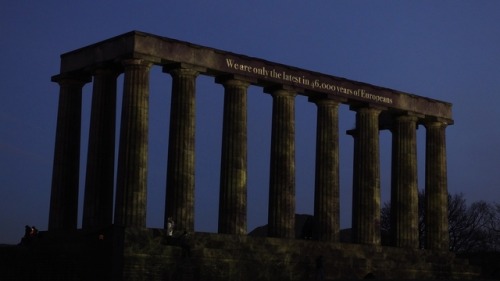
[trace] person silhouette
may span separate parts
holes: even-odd
[[[173,236],[173,232],[174,230],[175,224],[172,218],[173,217],[169,217],[167,223],[167,236]]]

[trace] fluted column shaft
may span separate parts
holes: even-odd
[[[82,225],[82,229],[97,228],[108,226],[112,224],[113,204],[114,176],[115,140],[116,114],[116,79],[119,73],[115,70],[102,68],[94,71],[94,77],[88,147],[85,190]]]
[[[219,233],[236,234],[243,235],[247,233],[247,90],[249,83],[232,79],[221,81],[225,89],[224,104],[223,127],[221,160],[220,183],[219,216],[218,229]]]
[[[272,126],[271,155],[268,224],[268,236],[272,237],[291,238],[295,238],[295,115],[295,93],[281,89],[270,92],[273,97]]]
[[[445,132],[446,124],[442,122],[434,121],[429,121],[424,124],[426,128],[426,160],[425,195],[426,249],[447,251],[449,247],[448,216],[448,202],[447,179],[446,148]]]
[[[391,235],[393,245],[397,247],[414,248],[418,248],[419,244],[418,219],[418,196],[417,173],[416,134],[416,126],[417,118],[413,116],[404,115],[395,117],[394,124],[392,131],[392,176],[391,199]]]
[[[194,208],[195,186],[195,107],[196,79],[198,72],[194,70],[185,68],[176,67],[174,68],[165,68],[164,71],[169,72],[172,77],[172,88],[168,155],[166,205],[164,221],[164,227],[167,228],[169,216],[174,220],[176,229],[190,231],[194,231]]]
[[[124,80],[119,150],[118,161],[116,201],[115,210],[115,224],[123,226],[146,227],[146,221],[147,175],[148,129],[149,71],[151,64],[140,59],[131,59],[123,61],[124,71]]]
[[[316,147],[315,187],[314,202],[315,238],[324,241],[338,242],[340,229],[339,222],[339,216],[340,212],[339,205],[339,165],[338,122],[338,102],[333,100],[323,99],[319,99],[315,101],[317,108],[317,124]]]
[[[379,148],[379,125],[378,118],[380,113],[379,109],[367,107],[356,108],[356,130],[354,133],[354,154],[353,203],[352,228],[353,242],[363,244],[380,244],[380,171]]]
[[[82,91],[82,86],[89,81],[87,78],[71,77],[54,77],[53,81],[58,82],[60,86],[56,135],[54,155],[50,205],[48,230],[69,230],[76,229],[77,225],[78,206],[79,171],[80,149],[81,123]]]

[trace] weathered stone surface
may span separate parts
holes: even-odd
[[[223,83],[225,89],[224,100],[223,128],[220,179],[219,214],[219,224],[218,229],[219,233],[243,235],[247,234],[247,89],[250,83],[230,78],[219,81]]]
[[[60,84],[60,91],[58,109],[57,126],[54,155],[51,193],[49,217],[49,230],[59,230],[63,229],[67,230],[76,229],[77,225],[78,193],[79,183],[80,137],[81,123],[82,89],[83,85],[90,81],[88,76],[75,75],[71,76],[60,75],[52,79]]]
[[[239,75],[259,86],[278,85],[285,85],[293,88],[295,92],[308,95],[312,97],[326,95],[338,98],[345,98],[348,103],[358,102],[367,103],[375,103],[388,108],[413,112],[445,119],[450,124],[452,123],[451,104],[444,102],[403,92],[307,70],[220,50],[138,31],[132,31],[104,41],[66,53],[61,56],[61,73],[80,71],[91,65],[113,62],[127,58],[143,58],[155,64],[170,63],[184,63],[207,69],[203,74],[218,76],[226,74]]]
[[[134,31],[61,55],[61,73],[53,78],[61,87],[49,224],[50,236],[64,238],[60,241],[46,239],[39,245],[53,245],[57,256],[63,247],[75,254],[75,264],[60,263],[70,272],[83,273],[87,267],[98,266],[91,258],[97,255],[107,258],[107,276],[119,280],[304,280],[311,279],[316,257],[323,255],[327,278],[469,278],[476,272],[447,253],[445,126],[452,124],[451,104],[354,81],[145,33]],[[194,233],[194,197],[195,81],[198,74],[214,76],[225,88],[225,93],[219,213],[219,232],[232,235]],[[188,237],[165,237],[165,230],[146,229],[146,211],[149,85],[149,70],[152,65],[160,65],[173,76],[172,89],[165,217],[173,217],[178,229],[193,234]],[[273,97],[273,110],[270,163],[269,203],[267,236],[275,238],[246,237],[246,89],[250,84],[260,86]],[[295,95],[306,95],[318,106],[315,199],[315,217],[304,222],[301,233],[297,234],[295,219]],[[115,71],[124,72],[124,79],[114,221],[109,218],[113,166],[111,153],[104,157],[105,150],[113,150],[113,118],[104,114],[115,115],[114,101],[97,101],[91,106],[93,118],[90,135],[85,206],[83,223],[85,232],[75,232],[77,219],[78,173],[81,115],[81,88],[91,75],[95,75],[94,95],[101,97],[115,91]],[[356,128],[350,132],[354,137],[353,200],[352,242],[359,245],[340,243],[338,188],[338,106],[341,102],[347,104],[356,112]],[[380,195],[379,130],[393,127],[393,153],[394,244],[400,248],[381,247],[380,226]],[[420,123],[427,127],[426,161],[427,251],[416,250],[415,221],[416,211],[414,193],[416,185],[415,129]],[[90,243],[81,236],[106,235],[105,252],[93,247],[95,236]],[[105,234],[88,232],[106,225],[110,227]],[[68,231],[71,241],[56,232],[62,230]],[[315,239],[302,242],[293,238],[300,236]],[[76,250],[88,246],[81,254]]]
[[[149,71],[151,64],[147,61],[136,59],[124,61],[124,83],[121,119],[120,138],[117,173],[116,200],[114,218],[114,223],[118,225],[127,226],[146,227],[146,221],[147,173],[148,147],[148,127],[149,105]]]
[[[378,116],[380,113],[380,109],[368,107],[354,108],[356,109],[356,128],[353,134],[354,139],[353,184],[352,238],[355,243],[378,245],[381,243],[380,228],[380,172]]]
[[[171,101],[169,143],[168,152],[167,170],[166,203],[164,222],[164,228],[167,228],[169,216],[174,220],[177,229],[182,229],[188,231],[194,231],[194,201],[195,179],[195,112],[196,78],[199,72],[188,66],[176,65],[164,68],[165,71],[170,73],[172,77],[172,94]]]
[[[340,224],[339,179],[339,175],[338,112],[338,102],[333,100],[325,99],[314,100],[317,106],[317,125],[316,148],[315,186],[314,201],[314,215],[315,219],[314,224],[315,234],[314,238],[322,241],[339,242]]]
[[[273,89],[269,91],[273,97],[273,115],[272,126],[270,172],[269,201],[268,222],[269,226],[268,233],[269,237],[293,238],[295,235],[295,163],[295,93],[282,89]]]
[[[0,247],[0,280],[22,281],[31,279],[40,280],[90,281],[97,280],[143,280],[154,281],[195,280],[203,281],[236,280],[246,281],[255,280],[314,280],[316,272],[315,261],[320,254],[324,258],[325,280],[343,280],[362,279],[371,274],[379,280],[465,280],[485,278],[489,276],[481,276],[479,268],[470,265],[467,260],[458,258],[453,254],[445,252],[429,252],[416,249],[412,250],[398,248],[313,241],[202,233],[190,233],[186,239],[179,237],[167,237],[164,229],[123,228],[115,227],[96,232],[86,232],[82,231],[41,233],[41,237],[28,246],[9,246]]]
[[[393,138],[392,158],[391,205],[391,223],[392,245],[398,247],[418,248],[419,244],[418,229],[418,206],[417,163],[416,138],[416,127],[417,117],[404,115],[396,117],[392,130]]]
[[[115,135],[116,121],[116,79],[119,73],[116,69],[101,68],[94,71],[94,76],[92,100],[92,108],[90,125],[86,175],[85,186],[85,194],[83,211],[82,228],[86,229],[91,228],[100,228],[108,226],[112,223],[114,186]]]

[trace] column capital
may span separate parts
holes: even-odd
[[[135,58],[131,58],[129,59],[125,59],[121,61],[121,64],[125,67],[135,66],[142,67],[150,68],[151,67],[153,63],[149,61],[142,59]]]
[[[171,63],[163,65],[163,72],[167,73],[171,73],[172,71],[183,70],[191,70],[196,72],[196,76],[198,73],[202,73],[207,71],[207,69],[203,67],[198,66],[187,63],[181,62],[177,62],[175,63]]]
[[[273,96],[280,96],[284,97],[287,96],[291,97],[295,97],[297,94],[292,88],[285,85],[281,85],[277,86],[267,87],[264,88],[264,92],[272,95]]]
[[[376,106],[367,105],[365,106],[350,106],[350,110],[356,111],[357,113],[358,114],[372,114],[377,115],[378,118],[383,110],[383,108]],[[350,136],[356,137],[358,133],[358,129],[356,128],[352,128],[354,129],[347,130],[346,133],[348,135],[352,135]],[[360,118],[358,116],[355,118]]]
[[[380,130],[392,130],[395,125],[395,122],[403,122],[407,121],[408,122],[413,122],[411,121],[417,122],[425,117],[422,115],[414,112],[406,111],[393,111],[387,110],[389,111],[384,111],[380,113],[379,120],[379,124]]]
[[[409,112],[405,112],[403,113],[394,115],[393,119],[394,118],[396,120],[415,121],[417,121],[423,116]]]
[[[387,108],[369,104],[363,104],[361,105],[352,105],[348,108],[350,108],[350,110],[355,111],[359,113],[365,113],[370,112],[374,113],[379,114]]]
[[[86,73],[74,74],[61,73],[63,74],[61,74],[55,75],[51,77],[51,81],[54,82],[58,83],[59,85],[68,84],[79,84],[83,85],[92,81],[92,76]]]
[[[236,86],[247,87],[251,84],[257,82],[249,79],[242,76],[236,75],[223,75],[221,76],[217,76],[215,79],[215,83],[232,86]]]
[[[426,119],[422,121],[422,123],[426,128],[437,127],[441,127],[446,128],[450,123],[443,119],[439,118],[426,118]]]
[[[380,121],[381,125],[381,129],[384,125],[386,129],[388,127],[390,131],[393,132],[399,124],[410,123],[414,123],[414,129],[416,129],[418,125],[417,124],[419,117],[415,115],[411,114],[399,114],[401,115],[396,115],[392,117],[390,121],[384,120]]]
[[[331,98],[324,96],[316,96],[314,97],[310,97],[309,96],[308,101],[316,104],[317,105],[333,105],[335,106],[345,101],[345,99],[335,98]]]
[[[117,65],[101,65],[97,67],[96,67],[91,70],[91,74],[94,76],[99,75],[109,75],[117,77],[118,76],[123,72],[123,68],[121,66]]]
[[[164,66],[162,70],[165,73],[167,73],[174,77],[175,76],[196,78],[201,71],[198,69],[194,67],[189,67],[188,65],[184,64],[173,64],[165,66]]]

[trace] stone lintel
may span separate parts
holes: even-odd
[[[196,66],[206,70],[203,74],[214,76],[230,74],[245,76],[249,81],[256,81],[255,85],[266,87],[277,84],[292,87],[294,92],[309,96],[322,95],[345,98],[349,104],[358,102],[376,104],[388,108],[394,108],[446,119],[448,124],[452,123],[451,103],[444,102],[395,90],[333,76],[273,62],[181,41],[137,31],[132,31],[61,55],[61,73],[80,71],[97,64],[108,62],[115,62],[127,58],[141,58],[149,61],[154,64],[163,65],[171,63],[184,63]]]
[[[384,106],[380,106],[376,104],[373,104],[365,102],[361,103],[360,102],[356,102],[354,103],[350,103],[349,109],[352,111],[356,111],[361,108],[371,108],[378,109],[382,111],[387,110],[388,108]]]

